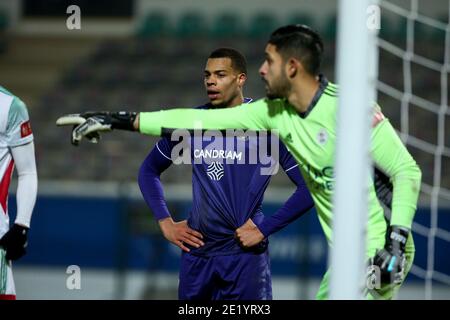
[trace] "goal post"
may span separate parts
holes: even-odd
[[[368,198],[368,187],[371,164],[369,155],[371,102],[375,97],[377,72],[376,63],[376,32],[370,30],[372,22],[367,19],[373,18],[377,19],[377,12],[372,13],[376,17],[369,17],[369,9],[377,2],[372,0],[340,0],[338,9],[337,70],[337,78],[339,86],[339,91],[335,169],[335,190],[333,202],[334,207],[333,218],[333,242],[329,257],[330,265],[330,299],[361,299],[365,282],[365,251]]]

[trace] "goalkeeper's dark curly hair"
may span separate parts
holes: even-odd
[[[319,34],[314,30],[306,25],[298,24],[293,24],[291,25],[283,26],[273,32],[270,37],[268,43],[274,45],[284,60],[294,57],[300,61],[307,72],[314,76],[318,75],[319,73],[324,50],[323,42]]]

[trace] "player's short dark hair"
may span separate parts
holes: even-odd
[[[288,59],[292,57],[299,59],[307,72],[312,75],[319,75],[324,48],[323,42],[320,36],[316,31],[305,25],[296,24],[280,27],[272,33],[268,42],[270,44],[275,45],[277,50],[284,59]]]
[[[237,50],[232,48],[222,47],[223,48],[214,49],[216,50],[212,51],[208,58],[229,58],[231,61],[233,69],[239,72],[239,73],[243,73],[247,74],[247,63],[246,59],[242,53]]]

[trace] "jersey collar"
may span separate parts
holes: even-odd
[[[301,118],[306,118],[313,109],[321,97],[324,91],[328,84],[328,80],[323,74],[319,74],[319,87],[307,109],[305,112],[297,112],[298,114]]]

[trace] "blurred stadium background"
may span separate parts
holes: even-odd
[[[250,75],[244,90],[246,96],[257,98],[265,94],[257,71],[263,59],[263,49],[270,33],[278,26],[289,23],[306,23],[319,30],[324,37],[326,50],[323,71],[330,80],[335,80],[334,72],[337,2],[328,0],[228,1],[139,0],[125,1],[1,0],[0,5],[0,84],[24,100],[28,106],[35,138],[39,180],[39,193],[32,223],[28,255],[14,265],[18,299],[176,299],[179,250],[164,240],[138,190],[136,179],[141,162],[157,139],[125,133],[106,135],[99,146],[84,144],[77,149],[69,145],[69,131],[56,128],[54,122],[61,114],[97,109],[118,110],[156,110],[167,107],[200,105],[206,100],[202,85],[203,68],[209,51],[220,46],[233,46],[247,55]],[[410,63],[411,75],[407,74],[404,54],[407,50],[407,18],[383,6],[380,37],[393,46],[381,46],[378,101],[401,135],[422,168],[424,185],[416,218],[416,265],[400,293],[399,298],[450,298],[450,114],[447,102],[441,100],[443,90],[450,91],[450,66],[446,66],[446,83],[438,68],[450,60],[444,60],[446,50],[445,31],[415,22],[414,52],[436,62],[438,67],[431,68],[420,62]],[[315,214],[311,213],[270,238],[275,299],[312,299],[327,265],[327,248]],[[180,219],[188,212],[191,198],[190,167],[173,165],[162,177],[171,212]],[[286,176],[281,172],[273,178],[265,197],[265,212],[270,215],[292,192],[293,188]],[[418,13],[448,26],[450,5],[448,0],[418,0]],[[70,290],[66,288],[67,268],[70,264],[81,267],[81,290]],[[77,4],[81,10],[81,31],[66,28],[67,6]],[[392,0],[387,2],[409,11],[414,0]],[[13,184],[9,206],[12,215],[16,208]]]

